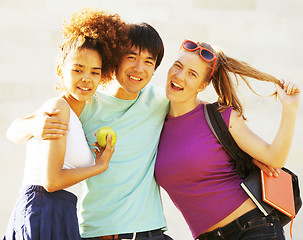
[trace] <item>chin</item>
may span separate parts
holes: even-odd
[[[173,101],[177,99],[175,99],[176,97],[168,92],[166,92],[166,97],[169,101]]]

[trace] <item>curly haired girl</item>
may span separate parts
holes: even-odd
[[[62,96],[50,99],[44,103],[42,109],[59,109],[59,117],[69,124],[69,130],[68,134],[59,139],[52,139],[44,138],[43,140],[36,134],[27,141],[27,150],[23,184],[4,237],[5,240],[17,239],[72,240],[81,239],[79,232],[76,205],[77,199],[75,190],[72,186],[90,177],[98,175],[106,171],[114,149],[111,145],[111,136],[107,135],[107,144],[104,149],[99,146],[95,149],[96,159],[92,154],[86,141],[79,117],[86,103],[92,96],[100,83],[104,84],[110,81],[117,63],[125,45],[128,27],[117,15],[111,15],[95,9],[83,9],[73,14],[69,22],[65,21],[63,29],[65,41],[59,49],[57,71],[61,89],[64,90]],[[74,17],[81,15],[80,21],[89,16],[95,15],[91,22],[86,22],[85,27],[78,28],[78,21],[73,21]],[[11,126],[7,132],[8,138],[18,133]],[[98,23],[98,31],[91,31],[99,20],[103,24]],[[39,114],[38,110],[35,115]]]

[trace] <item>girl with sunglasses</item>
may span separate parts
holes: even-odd
[[[185,40],[182,45],[178,56],[168,72],[166,91],[167,97],[170,101],[170,109],[164,124],[158,150],[155,172],[156,180],[168,193],[176,206],[182,213],[195,239],[259,239],[285,239],[282,227],[277,216],[273,213],[265,217],[254,204],[240,186],[241,180],[234,168],[232,159],[216,139],[209,127],[204,116],[204,103],[196,96],[212,82],[217,95],[222,111],[223,118],[229,128],[231,134],[241,149],[257,160],[273,168],[280,168],[284,166],[292,141],[299,100],[300,90],[294,83],[280,81],[271,75],[258,71],[246,63],[227,56],[221,51],[216,51],[208,44]],[[282,119],[275,138],[271,144],[266,142],[256,135],[247,127],[243,113],[243,108],[236,93],[230,74],[234,75],[236,79],[239,77],[250,87],[245,77],[274,83],[278,97],[282,104]]]

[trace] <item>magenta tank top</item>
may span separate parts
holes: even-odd
[[[191,111],[179,117],[172,117],[168,115],[165,121],[160,140],[155,169],[155,176],[158,183],[165,189],[176,206],[180,210],[188,225],[194,238],[196,238],[208,229],[225,218],[240,206],[248,197],[240,186],[241,181],[236,172],[231,158],[214,136],[207,124],[204,114],[204,110],[203,103]],[[222,114],[225,121],[228,127],[232,108],[228,108]]]

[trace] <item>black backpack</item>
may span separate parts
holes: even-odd
[[[244,179],[254,171],[259,169],[252,161],[252,157],[240,149],[230,133],[220,112],[218,102],[213,103],[204,105],[204,111],[207,122],[212,132],[219,142],[224,148],[232,157],[235,162],[235,167],[236,171],[240,178]],[[296,215],[300,209],[302,205],[302,201],[300,196],[299,181],[297,176],[287,168],[281,168],[285,171],[292,175],[293,190],[294,196],[295,205],[295,209]],[[277,211],[282,226],[284,226],[290,222],[291,218],[285,215],[281,212]]]

